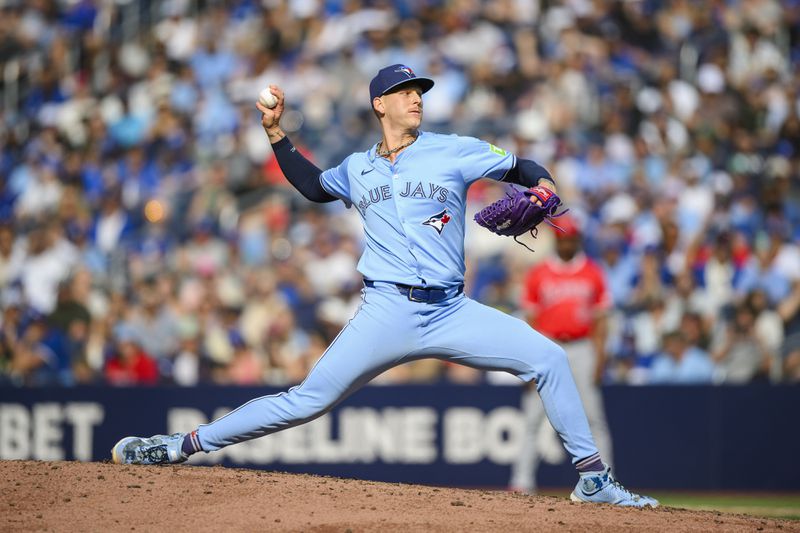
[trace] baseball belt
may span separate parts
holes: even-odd
[[[391,283],[397,288],[399,292],[407,297],[410,301],[426,303],[436,303],[442,301],[451,297],[455,297],[463,292],[464,284],[459,285],[454,293],[449,289],[433,287],[422,287],[396,283]],[[375,282],[371,280],[365,279],[364,282],[367,287],[374,287]]]

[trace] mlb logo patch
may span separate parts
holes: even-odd
[[[448,214],[446,209],[431,217],[421,224],[431,227],[436,230],[438,234],[441,234],[445,226],[451,219],[450,215]]]

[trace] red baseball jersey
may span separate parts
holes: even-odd
[[[581,253],[568,263],[564,262],[557,258],[548,259],[532,267],[526,276],[525,287],[522,297],[522,306],[534,312],[534,318],[531,325],[541,333],[555,340],[570,341],[586,338],[591,332],[593,321],[596,314],[611,307],[612,303],[611,295],[603,272],[600,266]]]

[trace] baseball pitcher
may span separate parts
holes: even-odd
[[[287,429],[318,418],[377,375],[394,366],[423,358],[437,358],[485,370],[504,370],[527,382],[534,382],[550,422],[559,435],[578,472],[580,479],[570,498],[576,501],[609,503],[627,506],[657,506],[657,500],[629,492],[615,479],[597,451],[564,350],[524,322],[466,297],[463,292],[464,263],[465,199],[468,186],[482,177],[519,184],[527,188],[484,208],[475,221],[501,235],[520,235],[555,215],[560,203],[550,173],[532,161],[520,159],[493,145],[474,138],[435,134],[419,130],[423,115],[422,95],[433,87],[433,80],[417,76],[410,68],[398,64],[382,68],[370,83],[371,104],[382,131],[382,139],[367,151],[351,154],[339,166],[322,171],[297,152],[279,125],[284,108],[284,95],[278,86],[269,87],[278,101],[272,109],[258,103],[263,125],[281,169],[290,183],[311,202],[330,202],[339,200],[359,211],[366,235],[366,247],[357,268],[364,278],[361,307],[301,383],[283,393],[255,398],[232,412],[185,435],[122,438],[112,449],[113,462],[127,464],[183,463],[192,453],[206,452]]]

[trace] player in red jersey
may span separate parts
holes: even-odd
[[[541,333],[562,345],[567,354],[592,432],[602,457],[610,462],[612,449],[600,388],[605,364],[605,348],[608,312],[612,304],[611,295],[602,268],[583,253],[581,231],[576,220],[568,215],[558,219],[558,224],[564,231],[556,231],[556,255],[532,267],[526,276],[521,305],[527,311],[529,324]],[[537,437],[540,427],[546,420],[541,402],[534,386],[526,386],[521,402],[526,424],[526,434],[522,450],[512,467],[511,488],[531,494],[535,490],[535,472],[541,457],[537,444]]]

